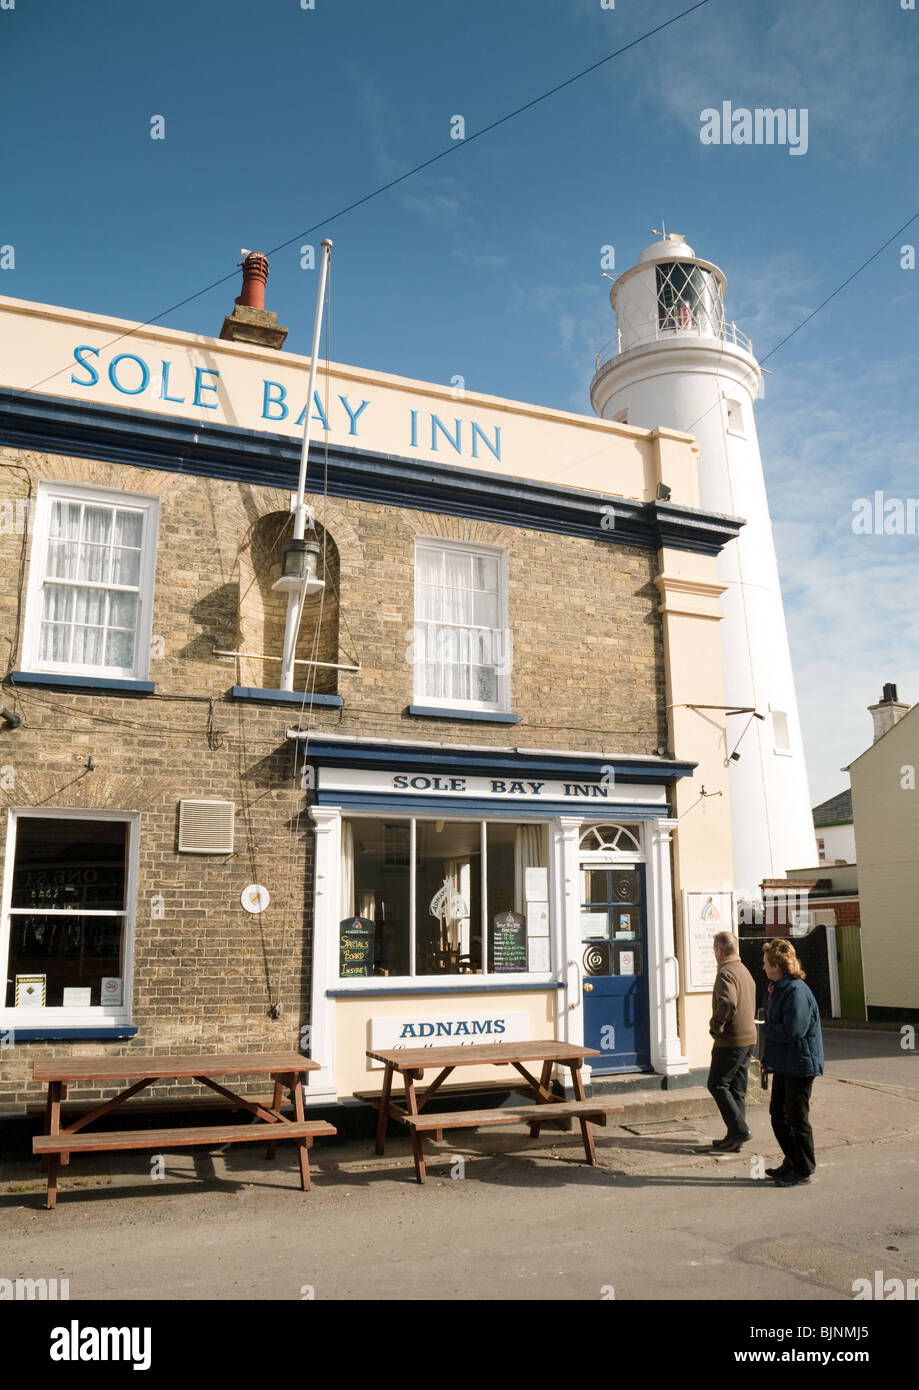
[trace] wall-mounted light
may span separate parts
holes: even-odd
[[[271,585],[273,591],[292,593],[314,594],[324,588],[324,581],[317,576],[320,547],[318,541],[301,539],[291,539],[284,545],[281,577]]]
[[[659,501],[671,501],[671,488],[662,482],[657,483],[656,498]]]
[[[13,729],[19,727],[21,723],[21,718],[4,706],[0,706],[0,716],[8,728]]]

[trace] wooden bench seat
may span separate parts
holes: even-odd
[[[577,1118],[605,1126],[610,1112],[621,1111],[623,1107],[590,1100],[577,1100],[500,1108],[451,1112],[428,1112],[399,1115],[400,1120],[414,1130],[439,1130],[527,1122],[545,1123],[566,1118]]]
[[[305,1121],[285,1123],[207,1126],[179,1129],[64,1133],[36,1136],[33,1140],[33,1152],[38,1155],[98,1151],[138,1149],[183,1148],[199,1145],[214,1146],[240,1142],[271,1142],[336,1135],[336,1129],[326,1121]]]

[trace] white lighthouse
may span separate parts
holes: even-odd
[[[721,626],[725,695],[728,708],[756,711],[727,715],[728,755],[736,748],[731,774],[735,886],[739,896],[754,895],[764,877],[783,877],[789,869],[818,863],[782,597],[753,409],[762,377],[749,340],[724,318],[725,276],[717,266],[696,256],[680,235],[664,232],[614,284],[609,297],[617,319],[617,340],[600,356],[591,387],[591,403],[599,416],[643,427],[668,426],[693,434],[699,446],[700,505],[703,509],[745,518],[746,526],[718,558],[719,579],[727,586],[721,600],[724,617]]]

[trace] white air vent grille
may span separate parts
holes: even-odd
[[[196,853],[227,854],[233,852],[235,806],[233,802],[201,800],[184,800],[179,802],[179,821],[178,850],[182,853]]]

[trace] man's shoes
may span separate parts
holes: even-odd
[[[740,1152],[744,1144],[749,1141],[752,1136],[749,1131],[741,1136],[730,1135],[721,1140],[713,1141],[712,1148],[720,1152],[725,1153]]]
[[[786,1176],[794,1171],[786,1160],[778,1167],[765,1169],[765,1175],[771,1179],[775,1179]]]
[[[777,1186],[784,1187],[791,1187],[806,1184],[811,1181],[810,1175],[800,1173],[792,1169],[784,1174],[777,1175],[773,1180]]]

